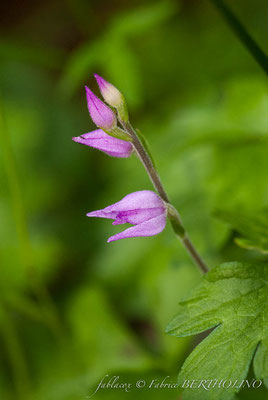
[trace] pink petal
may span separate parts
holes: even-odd
[[[107,90],[111,87],[114,87],[111,83],[107,81],[99,75],[98,74],[94,74],[94,76],[96,80],[98,85],[101,92],[101,93],[106,90]]]
[[[116,219],[113,223],[113,225],[123,224],[124,223],[128,223],[136,225],[143,222],[162,214],[164,210],[163,207],[153,207],[155,208],[142,209],[138,209],[119,212],[116,217]]]
[[[98,210],[85,214],[89,217],[108,218],[106,219],[116,219],[116,212],[108,212],[104,209],[102,210]]]
[[[137,225],[133,227],[131,227],[122,232],[110,237],[107,242],[110,242],[122,239],[136,237],[140,237],[153,236],[158,234],[164,230],[166,223],[166,214],[164,211],[162,214],[156,217]]]
[[[81,135],[82,136],[71,138],[76,142],[95,148],[111,156],[121,158],[125,158],[130,156],[132,152],[133,148],[131,143],[110,136],[100,129],[94,131]]]
[[[86,92],[88,108],[91,117],[94,123],[99,127],[104,129],[109,130],[115,127],[116,125],[116,119],[115,115],[111,109],[104,103],[87,87],[84,88],[86,88]]]
[[[120,201],[112,205],[105,208],[104,210],[108,212],[114,211],[119,212],[138,210],[151,209],[160,207],[161,209],[165,210],[165,206],[163,202],[159,196],[155,193],[151,191],[147,190],[141,190],[143,191],[138,191],[127,195]]]

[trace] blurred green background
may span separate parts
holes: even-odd
[[[169,227],[157,237],[129,239],[107,244],[106,239],[119,230],[107,220],[88,219],[85,214],[113,203],[132,191],[153,188],[138,159],[112,159],[99,152],[73,142],[71,138],[94,129],[87,110],[84,89],[86,83],[98,94],[93,75],[95,71],[117,86],[127,98],[132,123],[147,136],[165,186],[174,204],[179,210],[192,239],[210,266],[229,260],[267,261],[267,255],[237,247],[233,239],[241,234],[218,218],[216,210],[238,211],[255,216],[268,205],[267,167],[268,163],[268,101],[267,82],[264,73],[229,29],[209,0],[151,0],[124,1],[48,0],[44,2],[11,0],[0,5],[0,286],[0,400],[81,400],[91,395],[104,375],[120,375],[121,382],[161,380],[168,375],[173,383],[185,358],[199,339],[168,337],[163,331],[176,311],[177,303],[202,278]],[[264,50],[268,52],[267,1],[237,0],[229,3]],[[94,397],[100,399],[167,399],[179,399],[178,390],[138,389],[128,393],[122,390],[99,390]],[[255,398],[265,399],[264,390],[253,391]],[[251,398],[248,390],[238,395],[242,399]]]

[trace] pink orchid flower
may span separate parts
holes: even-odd
[[[110,242],[126,238],[138,237],[153,236],[163,231],[165,227],[167,215],[166,206],[162,199],[155,193],[147,190],[146,190],[138,191],[127,195],[120,201],[101,210],[94,211],[87,214],[88,217],[96,217],[112,219],[114,220],[113,225],[116,225],[128,223],[135,225],[127,229],[122,232],[110,237],[107,242]]]

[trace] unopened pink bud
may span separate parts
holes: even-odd
[[[128,116],[128,112],[126,104],[124,97],[120,91],[113,85],[100,76],[96,74],[95,73],[95,77],[102,95],[107,104],[108,104],[113,107],[116,108],[119,120],[124,122],[128,122],[129,118]]]
[[[84,88],[86,89],[87,101],[88,109],[91,117],[94,123],[99,127],[105,130],[111,130],[116,127],[117,122],[116,117],[112,110],[104,103],[87,87]]]
[[[96,74],[94,74],[95,77],[97,81],[99,88],[104,99],[107,103],[108,104],[115,108],[119,106],[124,100],[123,96],[117,88],[113,85],[100,76]]]

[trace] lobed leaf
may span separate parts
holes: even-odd
[[[218,398],[222,400],[232,399],[239,390],[239,385],[246,377],[252,359],[259,343],[260,343],[254,362],[255,375],[267,383],[268,375],[268,355],[267,351],[268,329],[268,308],[267,304],[268,292],[268,268],[264,265],[251,265],[234,262],[220,265],[210,271],[204,278],[201,284],[190,293],[189,297],[179,303],[180,307],[179,312],[166,329],[169,334],[179,337],[197,334],[211,328],[215,328],[193,351],[186,360],[179,375],[179,381],[182,385],[187,380],[191,381],[196,380],[195,388],[189,388],[185,390],[184,400],[189,399],[193,400],[197,399],[208,400]],[[202,381],[219,380],[238,382],[229,388],[217,387],[206,390],[198,385]]]

